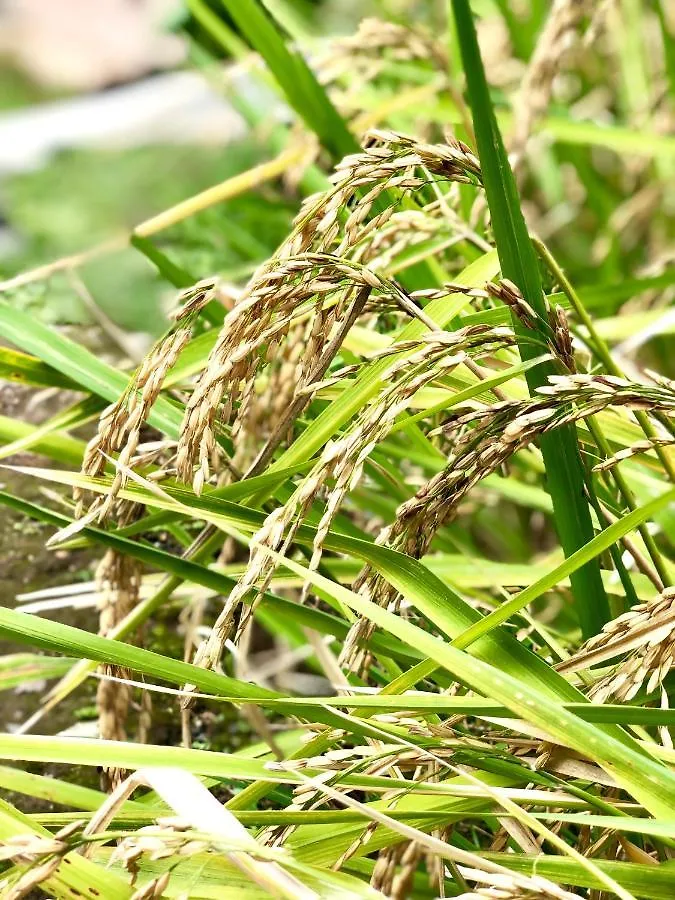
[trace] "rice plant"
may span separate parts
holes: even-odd
[[[675,757],[670,730],[674,635],[675,385],[669,353],[673,288],[673,22],[667,4],[538,2],[514,12],[509,4],[451,0],[441,40],[430,29],[368,18],[354,36],[328,41],[292,33],[297,20],[291,3],[222,0],[229,18],[194,0],[193,60],[212,78],[223,74],[208,52],[220,44],[288,105],[293,121],[265,122],[265,110],[234,97],[272,159],[141,224],[129,235],[130,252],[143,252],[174,291],[169,325],[137,367],[116,367],[13,305],[12,293],[83,260],[60,261],[5,282],[0,308],[0,374],[10,380],[76,392],[77,400],[39,425],[1,417],[2,457],[41,498],[0,491],[5,509],[42,523],[53,550],[89,549],[98,559],[93,581],[27,595],[0,610],[0,634],[14,649],[0,661],[3,690],[51,678],[35,713],[0,738],[0,786],[25,800],[0,800],[2,897],[256,897],[671,898],[675,893]],[[217,205],[266,183],[272,208],[281,177],[297,208],[286,239],[257,258],[250,277],[189,270],[179,231]],[[94,684],[98,736],[64,733],[49,723]],[[47,611],[72,605],[96,610],[99,632],[54,621]],[[99,770],[100,788],[81,778],[82,770]]]

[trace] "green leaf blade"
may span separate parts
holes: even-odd
[[[503,275],[519,287],[524,297],[545,322],[546,312],[536,255],[530,240],[520,205],[518,193],[491,101],[472,16],[468,0],[452,0],[465,71],[485,189]],[[548,486],[553,503],[556,528],[565,554],[569,556],[593,538],[592,520],[586,499],[582,464],[574,427],[570,425],[560,429],[553,435],[542,436],[540,444],[546,468]],[[591,561],[573,574],[572,583],[579,621],[585,638],[598,632],[610,617],[609,606],[597,561]],[[546,382],[549,375],[556,374],[555,366],[549,361],[528,371],[526,377],[531,393]],[[527,361],[537,350],[525,340],[519,343],[522,358]],[[523,326],[514,320],[517,333],[524,336]]]

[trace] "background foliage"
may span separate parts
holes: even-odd
[[[190,1],[183,22],[192,64],[223,91],[248,124],[248,137],[220,151],[146,151],[61,157],[59,186],[45,173],[14,180],[7,191],[13,218],[31,238],[2,287],[0,373],[7,382],[55,392],[60,403],[43,418],[0,417],[1,456],[13,464],[0,498],[18,528],[40,522],[50,550],[75,563],[73,584],[27,593],[0,611],[0,633],[9,646],[0,663],[0,687],[8,692],[52,679],[21,725],[0,735],[0,785],[14,793],[0,803],[3,896],[204,897],[671,897],[675,795],[672,726],[674,461],[672,360],[674,103],[673,26],[666,4],[452,2],[449,6],[385,3],[348,38],[328,37],[312,6],[267,0]],[[125,359],[91,350],[91,325],[73,341],[62,324],[86,321],[98,302],[120,326],[149,332],[154,341],[142,359],[110,323]],[[237,61],[260,92],[236,92],[221,60]],[[115,218],[126,231],[113,247],[97,245]],[[96,252],[42,264],[87,243]]]

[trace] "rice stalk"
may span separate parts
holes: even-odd
[[[656,449],[658,447],[669,447],[675,445],[675,439],[669,437],[655,438],[651,439],[644,439],[636,442],[628,447],[623,448],[593,467],[593,471],[598,472],[613,468],[621,462],[631,458],[637,455],[645,454]]]
[[[408,841],[379,852],[371,880],[371,886],[394,900],[405,900],[409,895],[414,875],[417,869],[422,853],[422,849],[415,841]]]
[[[324,511],[319,521],[309,571],[316,570],[321,560],[323,544],[333,521],[347,493],[354,489],[361,477],[365,463],[375,446],[386,437],[398,417],[407,407],[411,399],[421,388],[465,362],[470,352],[474,358],[512,344],[514,339],[509,329],[492,329],[486,326],[471,326],[456,332],[433,331],[409,346],[401,342],[396,345],[398,351],[415,350],[411,355],[393,361],[382,377],[384,389],[377,398],[358,415],[344,436],[326,445],[319,460],[284,506],[276,509],[267,517],[263,526],[253,537],[254,547],[246,570],[227,599],[207,641],[202,645],[195,658],[195,664],[211,668],[219,660],[225,642],[232,636],[235,612],[252,590],[259,595],[267,589],[276,565],[266,552],[267,547],[284,556],[292,544],[299,527],[323,488],[331,481]],[[241,628],[254,607],[248,606]]]
[[[552,95],[555,78],[574,40],[579,25],[591,6],[586,0],[554,0],[544,27],[540,35],[524,76],[515,106],[515,120],[511,146],[511,150],[516,158],[522,158],[534,123],[544,113]]]
[[[625,658],[608,674],[603,676],[592,685],[588,697],[596,703],[604,703],[611,699],[621,702],[629,702],[644,688],[647,695],[652,694],[659,688],[672,667],[675,656],[675,589],[668,588],[648,602],[637,604],[627,612],[608,623],[598,635],[586,642],[574,656],[563,667],[565,671],[593,664],[625,654]]]
[[[0,850],[0,859],[27,867],[26,871],[11,885],[3,887],[3,896],[8,900],[20,900],[30,896],[62,866],[65,857],[73,848],[69,839],[73,833],[79,829],[82,823],[79,821],[59,829],[53,836],[43,837],[33,832],[17,835],[3,840]]]
[[[571,900],[578,896],[560,888],[555,883],[536,875],[523,879],[514,875],[483,872],[463,867],[459,868],[463,877],[476,882],[476,888],[472,891],[463,893],[458,895],[458,900]]]
[[[660,411],[672,414],[675,410],[675,393],[671,385],[649,387],[610,376],[572,374],[565,376],[551,376],[547,385],[538,389],[540,397],[529,401],[496,403],[488,407],[458,415],[441,430],[456,437],[445,468],[422,486],[414,497],[398,508],[395,521],[378,535],[377,541],[416,558],[424,557],[439,529],[456,515],[458,505],[480,481],[503,465],[514,453],[536,440],[541,435],[597,413],[611,406],[624,406],[645,411]],[[373,631],[366,621],[360,621],[353,626],[343,648],[342,661],[358,671],[365,661],[359,648]],[[366,567],[353,586],[382,605],[396,603],[396,592]],[[472,422],[478,423],[474,429],[464,429]]]
[[[316,64],[319,80],[324,84],[330,85],[347,76],[354,79],[357,85],[374,80],[391,61],[396,63],[420,60],[433,63],[440,71],[445,71],[447,64],[447,53],[443,44],[421,29],[404,26],[400,24],[374,18],[363,18],[354,34],[331,41],[325,52],[318,57]]]
[[[124,470],[137,464],[136,456],[141,440],[141,431],[160,393],[164,380],[192,336],[192,329],[199,312],[215,296],[216,282],[208,281],[197,285],[181,295],[177,311],[174,316],[176,324],[163,338],[158,341],[142,361],[129,386],[117,402],[106,408],[101,415],[96,434],[87,445],[82,466],[82,474],[92,477],[100,476],[105,469],[107,456],[118,454],[119,467],[109,494],[102,498],[97,497],[87,511],[99,521],[103,521],[111,511],[120,490],[126,482]],[[86,493],[76,489],[74,494],[77,505],[76,516],[82,516],[87,498]]]
[[[85,521],[100,521],[112,516],[121,528],[141,518],[144,510],[142,505],[119,499],[119,493],[127,481],[126,469],[152,464],[166,454],[167,442],[141,444],[141,432],[160,393],[164,380],[192,335],[192,326],[199,312],[213,297],[216,283],[208,281],[182,294],[175,318],[178,325],[155,345],[141,363],[127,390],[118,401],[102,413],[96,434],[86,446],[82,467],[82,473],[95,478],[102,474],[111,454],[117,453],[117,469],[109,495],[95,495],[87,511]],[[138,561],[115,550],[108,550],[99,564],[96,574],[100,634],[107,637],[129,615],[139,600],[142,566]],[[131,699],[131,690],[121,682],[102,678],[98,683],[96,700],[99,717],[99,734],[104,739],[123,741],[127,739],[126,725]],[[103,766],[102,781],[106,788],[114,789],[128,774],[123,770]],[[90,499],[84,491],[75,488],[76,515],[83,516],[85,503]],[[121,680],[128,677],[128,672],[115,666],[102,666],[101,673]],[[140,734],[147,734],[150,724],[148,699],[143,701]],[[153,473],[154,478],[166,476],[166,469],[160,468]]]
[[[420,168],[449,181],[479,183],[480,173],[478,162],[466,145],[456,140],[452,145],[428,145],[389,131],[369,133],[364,151],[346,158],[337,166],[332,180],[334,187],[318,197],[308,197],[296,218],[293,232],[271,260],[252,279],[238,305],[228,315],[204,371],[188,402],[177,451],[177,473],[199,493],[214,471],[220,469],[220,453],[216,439],[215,422],[237,429],[241,398],[251,398],[254,381],[286,336],[293,320],[302,313],[307,317],[309,348],[298,362],[301,367],[295,374],[296,384],[302,385],[304,367],[311,370],[323,339],[343,312],[350,295],[344,293],[344,278],[350,279],[353,286],[367,286],[390,296],[408,312],[416,310],[404,291],[349,257],[350,250],[367,236],[381,228],[395,211],[390,205],[371,217],[371,212],[387,190],[409,191],[418,189],[427,182]]]
[[[99,611],[99,634],[107,637],[121,621],[128,615],[138,602],[141,582],[142,568],[138,561],[112,550],[108,550],[97,567],[96,575],[97,593],[97,604]],[[104,677],[98,683],[96,699],[98,714],[99,737],[109,740],[125,741],[127,737],[125,726],[131,699],[131,691],[128,686],[119,681],[110,680]],[[128,775],[121,769],[102,767],[102,782],[106,788],[112,789]],[[128,671],[116,666],[105,665],[101,667],[101,674],[113,676],[116,680],[129,677]]]

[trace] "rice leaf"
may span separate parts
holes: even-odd
[[[514,282],[543,322],[547,320],[536,255],[529,237],[521,209],[514,177],[509,164],[492,105],[468,0],[452,0],[466,77],[485,189],[503,275]],[[552,498],[556,527],[565,554],[569,556],[594,538],[589,507],[586,500],[582,465],[574,427],[568,426],[551,436],[541,436],[540,444],[546,467],[548,488]],[[585,637],[595,634],[609,618],[609,606],[597,562],[593,560],[576,571],[571,580],[580,626]],[[557,373],[552,363],[544,363],[525,374],[531,392],[546,383],[548,376]],[[521,340],[520,348],[523,359],[530,359],[535,352],[530,344]],[[525,337],[523,326],[515,320],[514,325],[521,338]]]

